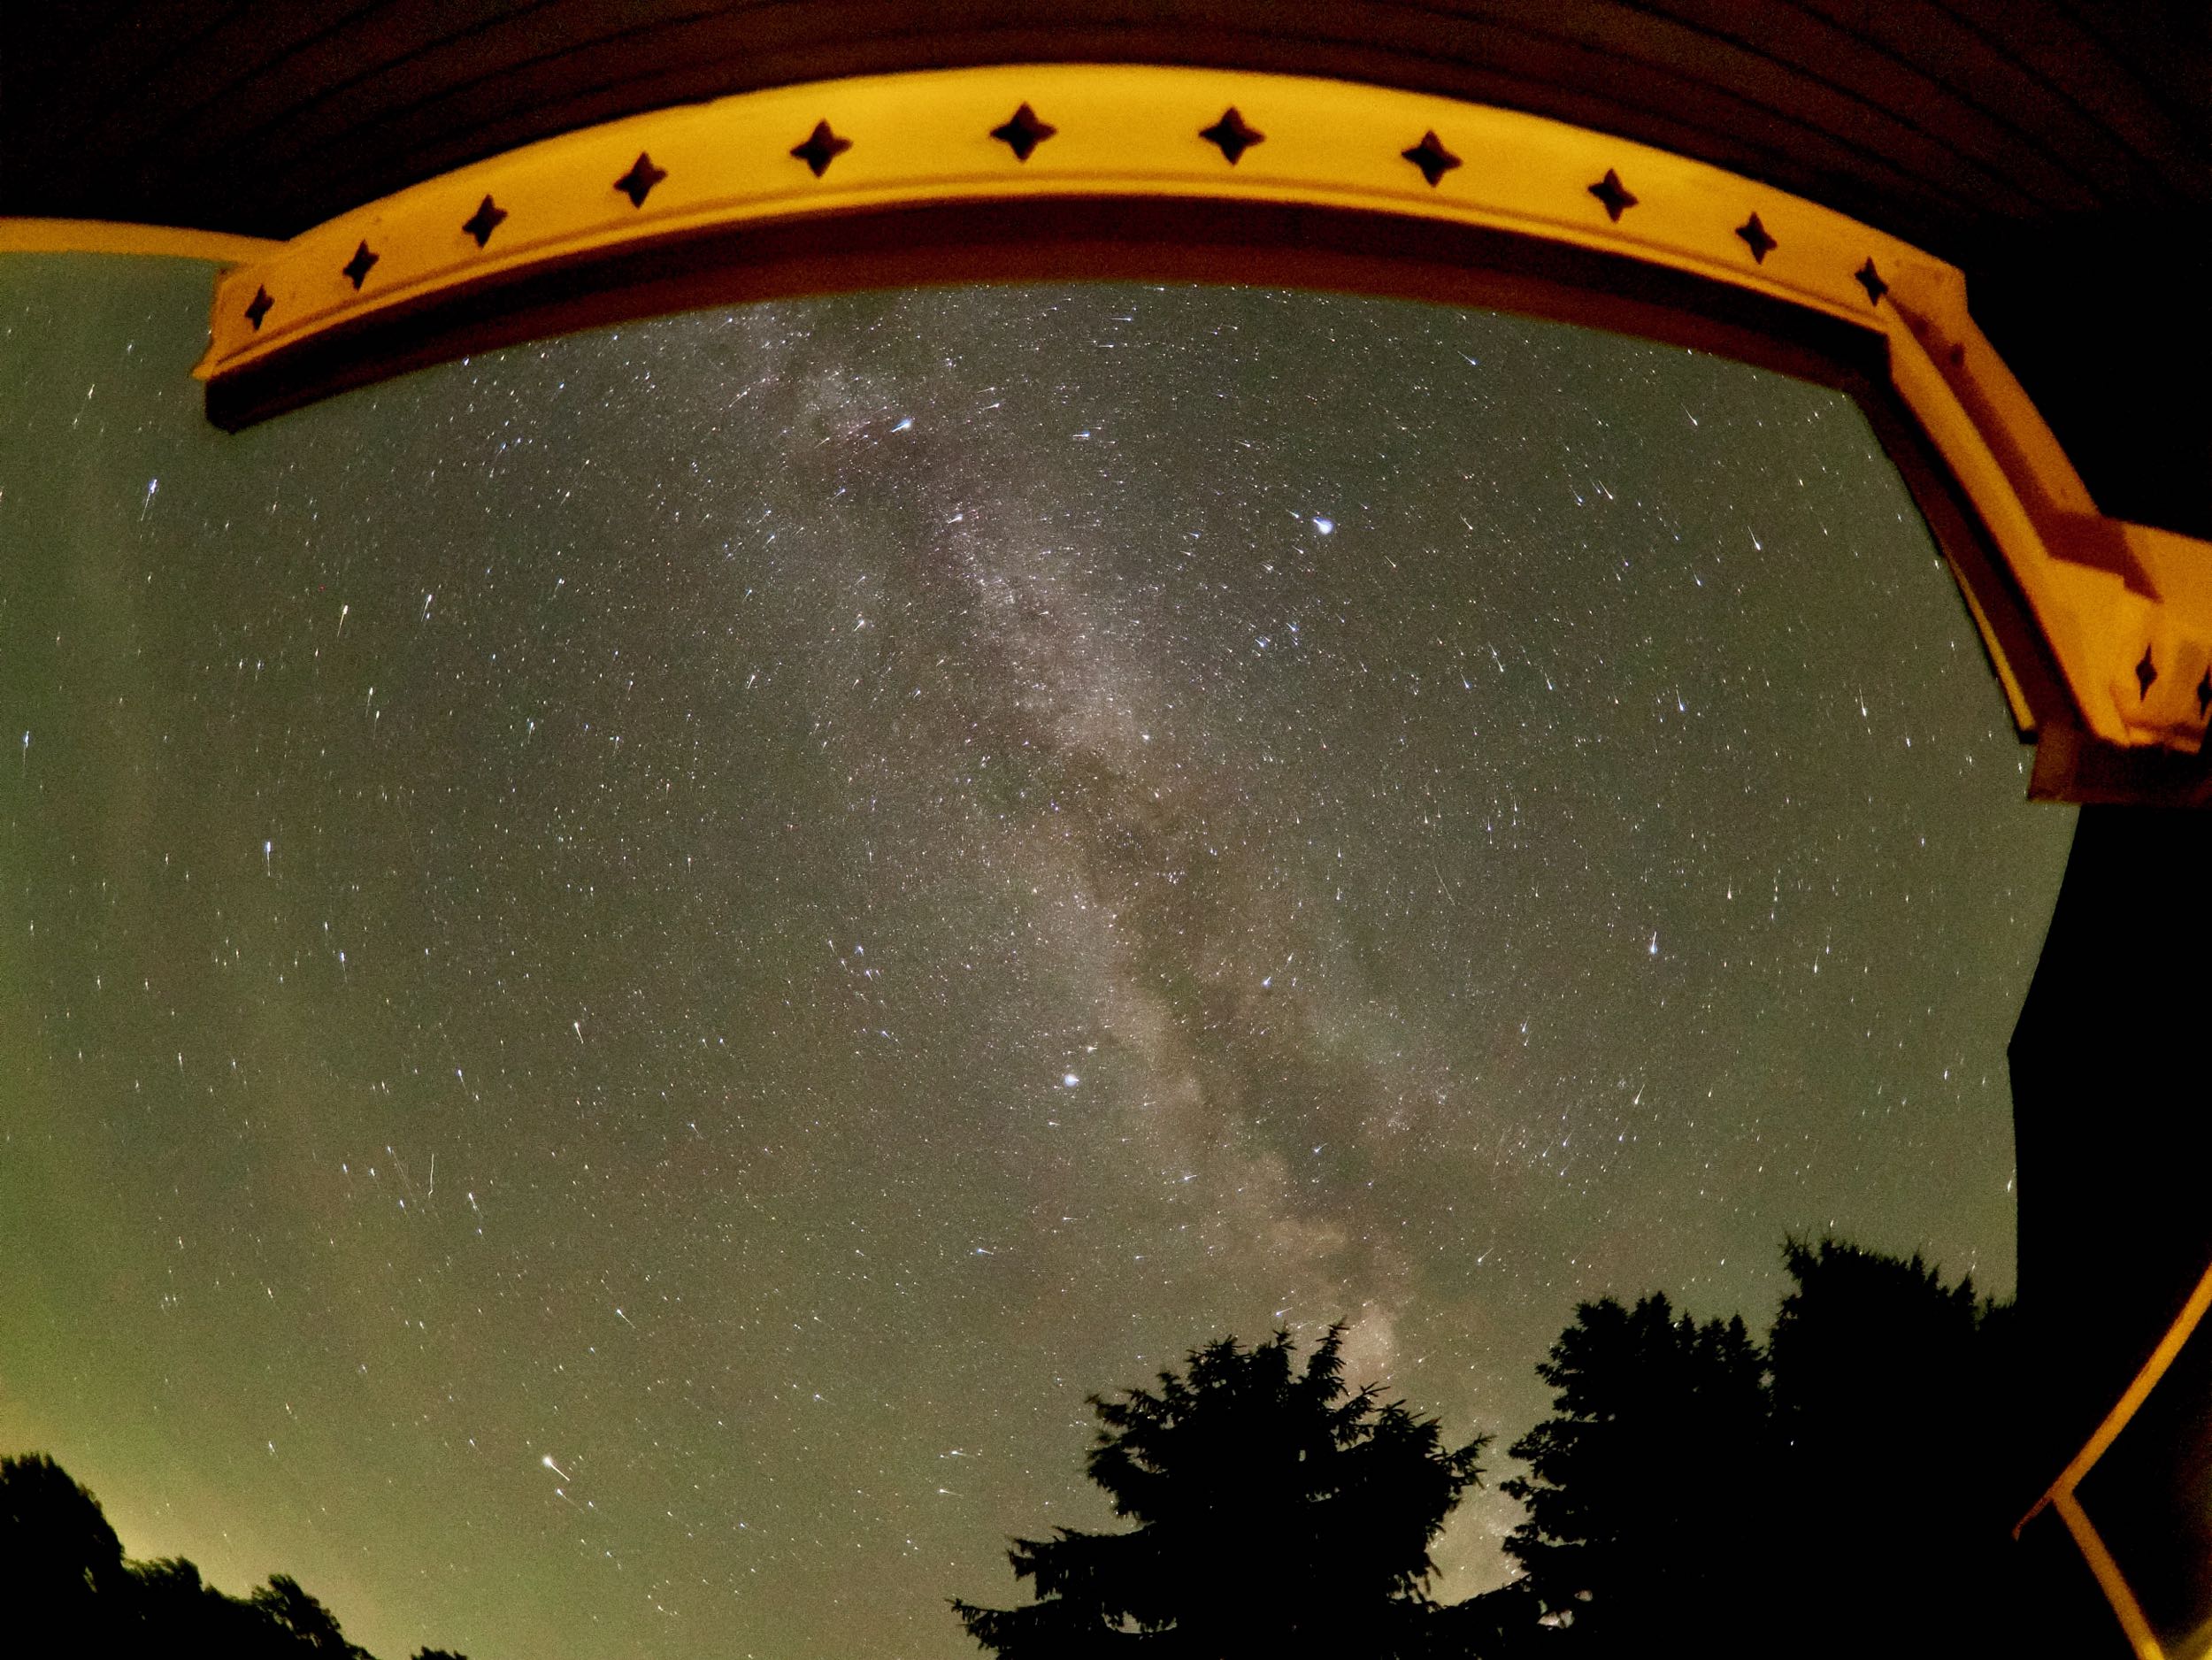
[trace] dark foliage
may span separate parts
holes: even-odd
[[[953,1603],[971,1636],[1006,1660],[1071,1660],[1136,1654],[1206,1660],[1247,1654],[1355,1654],[1378,1660],[1440,1655],[1439,1607],[1427,1596],[1431,1543],[1464,1491],[1479,1480],[1482,1439],[1449,1451],[1436,1422],[1343,1382],[1339,1326],[1295,1370],[1286,1333],[1248,1350],[1226,1338],[1192,1353],[1184,1371],[1160,1373],[1158,1387],[1090,1401],[1101,1426],[1087,1469],[1133,1530],[1110,1533],[1061,1528],[1047,1540],[1017,1540],[1009,1556],[1018,1578],[1033,1582],[1036,1602],[1011,1610]]]
[[[1724,1606],[1763,1583],[1763,1529],[1744,1526],[1751,1509],[1763,1510],[1772,1449],[1762,1354],[1739,1318],[1701,1325],[1674,1313],[1665,1295],[1655,1294],[1629,1309],[1610,1299],[1584,1306],[1537,1371],[1555,1389],[1555,1414],[1513,1445],[1532,1472],[1502,1485],[1529,1513],[1507,1542],[1539,1607],[1572,1618],[1580,1647],[1594,1651],[1627,1645],[1663,1629],[1684,1606]]]
[[[1774,1415],[1789,1492],[1806,1500],[1793,1531],[1807,1569],[1793,1578],[1794,1606],[1824,1654],[2032,1651],[2031,1634],[1996,1629],[2024,1600],[2006,1587],[2016,1556],[2008,1532],[2027,1501],[2007,1481],[2005,1453],[2018,1445],[2012,1309],[1978,1302],[1970,1278],[1951,1287],[1916,1255],[1906,1261],[1826,1240],[1816,1247],[1790,1241],[1785,1257],[1796,1287],[1782,1305],[1769,1341]]]
[[[1543,1609],[1525,1575],[1502,1587],[1437,1610],[1428,1630],[1428,1648],[1419,1651],[1430,1660],[1545,1660],[1562,1652],[1554,1646],[1560,1639],[1554,1625],[1546,1621]]]
[[[48,1456],[0,1456],[0,1653],[176,1657],[221,1656],[226,1660],[373,1660],[366,1650],[345,1640],[338,1618],[289,1576],[276,1575],[245,1599],[231,1597],[204,1583],[196,1564],[184,1558],[127,1561],[96,1498]],[[465,1660],[441,1650],[424,1649],[417,1660]]]
[[[1563,1660],[1690,1645],[1705,1656],[1907,1656],[2018,1650],[2008,1528],[2019,1498],[2001,1479],[2003,1449],[2015,1442],[2008,1402],[2011,1310],[1977,1301],[1970,1280],[1950,1287],[1917,1256],[1903,1260],[1832,1241],[1789,1241],[1783,1257],[1793,1281],[1762,1352],[1738,1319],[1698,1326],[1655,1295],[1627,1309],[1611,1299],[1583,1305],[1538,1372],[1555,1389],[1554,1414],[1511,1448],[1531,1472],[1502,1485],[1529,1512],[1506,1547],[1523,1566],[1521,1616],[1550,1622],[1542,1648]]]

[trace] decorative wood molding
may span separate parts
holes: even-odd
[[[2139,1660],[2165,1660],[2165,1653],[2131,1586],[2080,1501],[2079,1487],[2172,1366],[2212,1307],[2212,1265],[2208,1267],[2135,1377],[2084,1446],[2013,1529],[2015,1538],[2047,1507],[2058,1514],[2095,1578]]]
[[[295,364],[364,340],[368,378],[411,329],[460,308],[481,319],[549,273],[575,283],[638,281],[638,257],[710,240],[736,254],[772,237],[874,219],[892,237],[902,214],[938,207],[986,213],[1044,203],[1178,204],[1374,216],[1613,258],[1867,334],[1886,355],[1888,381],[1996,559],[1947,549],[2022,733],[2058,735],[2037,767],[2037,793],[2070,798],[2212,799],[2199,754],[2212,712],[2212,545],[2102,517],[2034,406],[1975,327],[1958,270],[1841,214],[1700,162],[1535,116],[1371,86],[1279,75],[1139,65],[1037,65],[905,73],[781,88],[613,121],[490,158],[357,209],[234,267],[219,281],[202,376],[229,425],[288,404],[258,390]],[[988,274],[1021,272],[1002,240]],[[315,395],[319,371],[303,374],[288,401]],[[937,280],[961,280],[956,257]]]
[[[251,237],[155,226],[78,219],[0,218],[0,253],[85,253],[197,259],[229,265],[268,260],[281,251],[284,243]]]

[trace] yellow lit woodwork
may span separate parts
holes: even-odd
[[[280,251],[284,244],[262,239],[219,233],[96,220],[0,218],[0,253],[81,253],[201,259],[225,265],[266,260]]]
[[[2013,1530],[2016,1537],[2047,1505],[2058,1513],[2091,1569],[2139,1660],[2165,1660],[2163,1650],[2123,1572],[2078,1501],[2077,1489],[2162,1379],[2212,1308],[2212,1266],[2208,1266],[2183,1307],[2123,1395],[2066,1468]]]
[[[1173,198],[1346,210],[1471,227],[1605,253],[1689,274],[1872,332],[1886,342],[1892,385],[1998,551],[2001,573],[1954,567],[2022,729],[2049,720],[2115,749],[2198,753],[2212,709],[2212,544],[2103,518],[2039,413],[1974,324],[1958,270],[1848,217],[1707,165],[1532,115],[1365,85],[1280,75],[1145,65],[1033,65],[904,73],[773,88],[621,119],[522,148],[409,188],[248,257],[220,278],[202,376],[218,383],[326,338],[461,294],[496,296],[501,284],[658,243],[937,204]],[[2023,613],[2058,680],[2023,673],[1992,619]]]

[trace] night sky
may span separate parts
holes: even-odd
[[[200,415],[205,266],[13,256],[0,274],[0,1450],[48,1449],[97,1492],[133,1554],[187,1553],[227,1590],[290,1571],[388,1660],[426,1641],[503,1656],[950,1657],[972,1653],[943,1599],[1016,1602],[1004,1536],[1107,1519],[1080,1474],[1088,1392],[1140,1382],[1206,1338],[1352,1320],[1351,1367],[1502,1448],[1546,1408],[1532,1367],[1580,1298],[1665,1287],[1701,1314],[1771,1312],[1785,1231],[1834,1228],[2010,1291],[2014,1212],[2005,1043],[2055,895],[2072,814],[2024,803],[2025,763],[1955,589],[1859,412],[1840,396],[1685,352],[1496,316],[1325,296],[1112,286],[854,296],[675,318],[448,365],[227,437]],[[1513,1506],[1486,1492],[1444,1541],[1451,1596],[1496,1583]]]

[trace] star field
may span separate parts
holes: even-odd
[[[1862,416],[1840,396],[1686,352],[1502,317],[1320,296],[1110,286],[861,296],[668,319],[446,365],[226,437],[197,408],[207,273],[187,265],[17,257],[0,274],[0,1440],[51,1451],[98,1493],[134,1554],[188,1553],[226,1587],[290,1571],[380,1653],[430,1642],[497,1656],[953,1656],[971,1652],[943,1599],[1011,1600],[1005,1535],[1106,1519],[1080,1476],[1087,1393],[1140,1381],[1206,1337],[1352,1320],[1350,1370],[1503,1445],[1545,1408],[1532,1367],[1581,1298],[1666,1287],[1700,1314],[1771,1309],[1784,1232],[1832,1227],[2009,1290],[2013,1211],[2005,1043],[2056,891],[2072,815],[2024,803],[2024,759],[1958,595]],[[1453,1596],[1502,1579],[1497,1469],[1442,1544]]]

